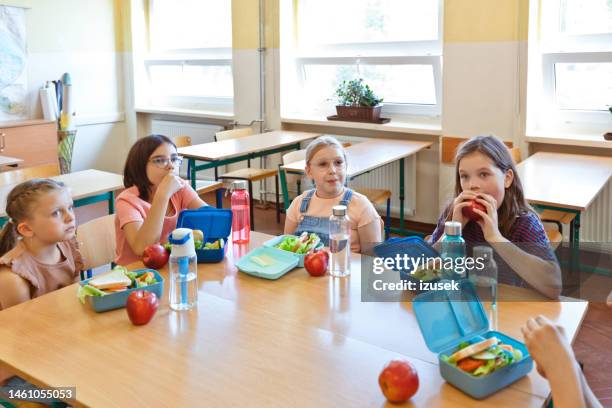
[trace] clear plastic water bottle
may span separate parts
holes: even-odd
[[[478,246],[473,248],[473,257],[477,262],[475,267],[471,270],[469,280],[473,283],[480,298],[483,302],[488,315],[490,329],[497,330],[497,294],[498,272],[497,264],[494,259],[494,255],[493,248],[486,246]],[[480,262],[482,262],[482,268],[480,268]]]
[[[465,257],[465,242],[461,235],[461,223],[453,221],[447,221],[445,224],[445,234],[441,241],[441,257],[444,261],[447,259],[452,259],[454,267],[457,258],[461,258]],[[466,275],[465,271],[462,273],[457,273],[454,268],[443,268],[445,278],[452,279],[462,278]],[[446,265],[448,262],[444,262]]]
[[[247,181],[236,181],[232,183],[231,205],[232,215],[232,239],[233,243],[248,243],[250,239],[250,198],[247,189]]]
[[[197,294],[198,290],[197,277],[197,261],[193,236],[193,230],[186,228],[177,228],[169,235],[169,241],[172,247],[169,263],[169,274],[170,280],[169,297],[170,307],[174,310],[180,311],[191,309],[197,305]]]
[[[349,219],[347,213],[347,207],[343,205],[338,205],[333,207],[332,211],[332,215],[329,220],[329,237],[330,259],[330,275],[336,277],[342,277],[350,274],[350,228]]]

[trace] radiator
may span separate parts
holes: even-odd
[[[213,142],[215,133],[224,130],[222,126],[202,123],[182,122],[159,120],[152,120],[151,125],[151,130],[152,134],[159,134],[167,136],[171,138],[179,136],[190,136],[193,145],[198,144]],[[197,178],[203,180],[214,180],[214,170],[210,169],[197,172]],[[181,174],[186,176],[186,161],[181,168]]]
[[[583,213],[581,217],[580,242],[612,242],[612,182],[608,182],[604,188],[589,207]]]

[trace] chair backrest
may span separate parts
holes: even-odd
[[[218,132],[215,135],[216,141],[220,141],[239,138],[249,136],[253,134],[253,131],[251,127],[244,128],[237,128],[229,130]]]
[[[513,160],[515,164],[517,164],[521,162],[521,152],[519,147],[514,147],[510,149],[509,149]]]
[[[282,156],[282,163],[285,164],[293,163],[294,162],[305,159],[306,149],[303,149],[295,151],[291,151],[287,153]],[[287,183],[295,183],[300,180],[302,180],[302,176],[294,174],[286,174],[286,179]]]
[[[54,164],[49,164],[31,167],[10,171],[0,172],[0,185],[16,184],[28,180],[36,178],[47,178],[60,175],[59,163],[52,163]]]
[[[80,248],[85,264],[85,269],[92,269],[113,262],[116,256],[115,218],[115,214],[111,214],[89,221],[77,227],[77,239],[80,244]]]
[[[171,138],[177,148],[191,146],[192,142],[191,137],[187,136],[177,136]]]

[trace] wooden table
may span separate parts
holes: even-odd
[[[444,382],[439,373],[435,356],[424,345],[410,303],[361,303],[360,256],[352,254],[352,276],[342,279],[312,278],[302,269],[296,269],[275,282],[259,279],[236,271],[233,261],[271,237],[265,234],[253,232],[249,245],[231,245],[224,263],[199,265],[199,296],[197,310],[183,313],[171,312],[167,306],[168,281],[158,313],[148,325],[137,327],[130,325],[124,309],[98,314],[76,300],[76,284],[0,312],[0,362],[34,383],[43,386],[76,386],[77,405],[97,407],[118,406],[241,406],[350,407],[381,406],[386,403],[377,383],[378,374],[389,360],[399,358],[410,360],[418,371],[421,386],[412,401],[415,406],[534,406],[541,406],[549,393],[548,384],[535,372],[483,401],[476,401]],[[587,308],[586,302],[502,302],[499,306],[499,330],[521,339],[520,327],[531,315],[543,314],[564,327],[569,337],[574,338]],[[509,289],[523,296],[525,289]]]
[[[217,142],[212,142],[179,148],[178,152],[189,160],[188,166],[192,186],[195,190],[196,175],[197,171],[213,168],[215,169],[215,179],[217,179],[217,168],[220,166],[291,150],[300,150],[300,142],[317,138],[321,134],[315,133],[280,130]],[[221,195],[218,189],[217,200],[217,206],[220,207]],[[198,166],[196,161],[209,162]]]
[[[122,175],[93,169],[78,171],[50,178],[62,182],[69,188],[75,207],[87,205],[102,201],[108,201],[109,214],[114,212],[114,191],[124,187]],[[15,185],[0,186],[0,224],[6,222],[6,198]]]
[[[13,167],[22,162],[23,162],[23,159],[5,156],[0,156],[0,168],[4,166],[13,166]]]
[[[400,211],[400,228],[389,228],[392,232],[405,235],[407,231],[404,228],[404,202],[405,198],[404,181],[404,162],[405,158],[415,154],[422,150],[430,147],[434,143],[430,142],[411,141],[390,139],[375,139],[352,145],[346,148],[347,160],[347,180],[349,181],[360,175],[395,161],[399,161],[399,189]],[[280,177],[285,207],[286,211],[289,205],[289,197],[285,173],[296,174],[305,174],[305,160],[299,161],[280,166]]]

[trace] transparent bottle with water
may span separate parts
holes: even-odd
[[[250,198],[247,189],[247,181],[240,180],[232,183],[231,205],[232,215],[232,242],[239,244],[248,243],[250,240],[250,222]]]
[[[475,267],[471,269],[469,279],[474,285],[479,297],[483,303],[488,315],[490,329],[497,330],[497,297],[498,269],[494,257],[493,247],[485,246],[478,246],[473,248],[473,257],[475,261]]]
[[[465,271],[461,273],[457,272],[454,267],[457,262],[457,258],[465,258],[465,242],[461,234],[461,223],[454,221],[447,221],[445,224],[444,236],[441,241],[441,257],[444,263],[443,274],[446,279],[455,279],[464,278],[466,275]],[[451,258],[453,267],[446,267],[446,265],[450,265],[450,262],[446,262]]]
[[[342,277],[350,275],[350,229],[349,218],[347,214],[347,207],[343,205],[338,205],[333,207],[332,211],[332,215],[329,220],[329,238],[330,260],[330,275],[336,277]]]
[[[198,290],[197,277],[197,260],[192,229],[186,228],[177,228],[169,235],[169,241],[172,247],[169,263],[169,278],[170,283],[169,294],[169,301],[171,309],[178,311],[189,310],[193,308],[197,305],[197,294]]]

